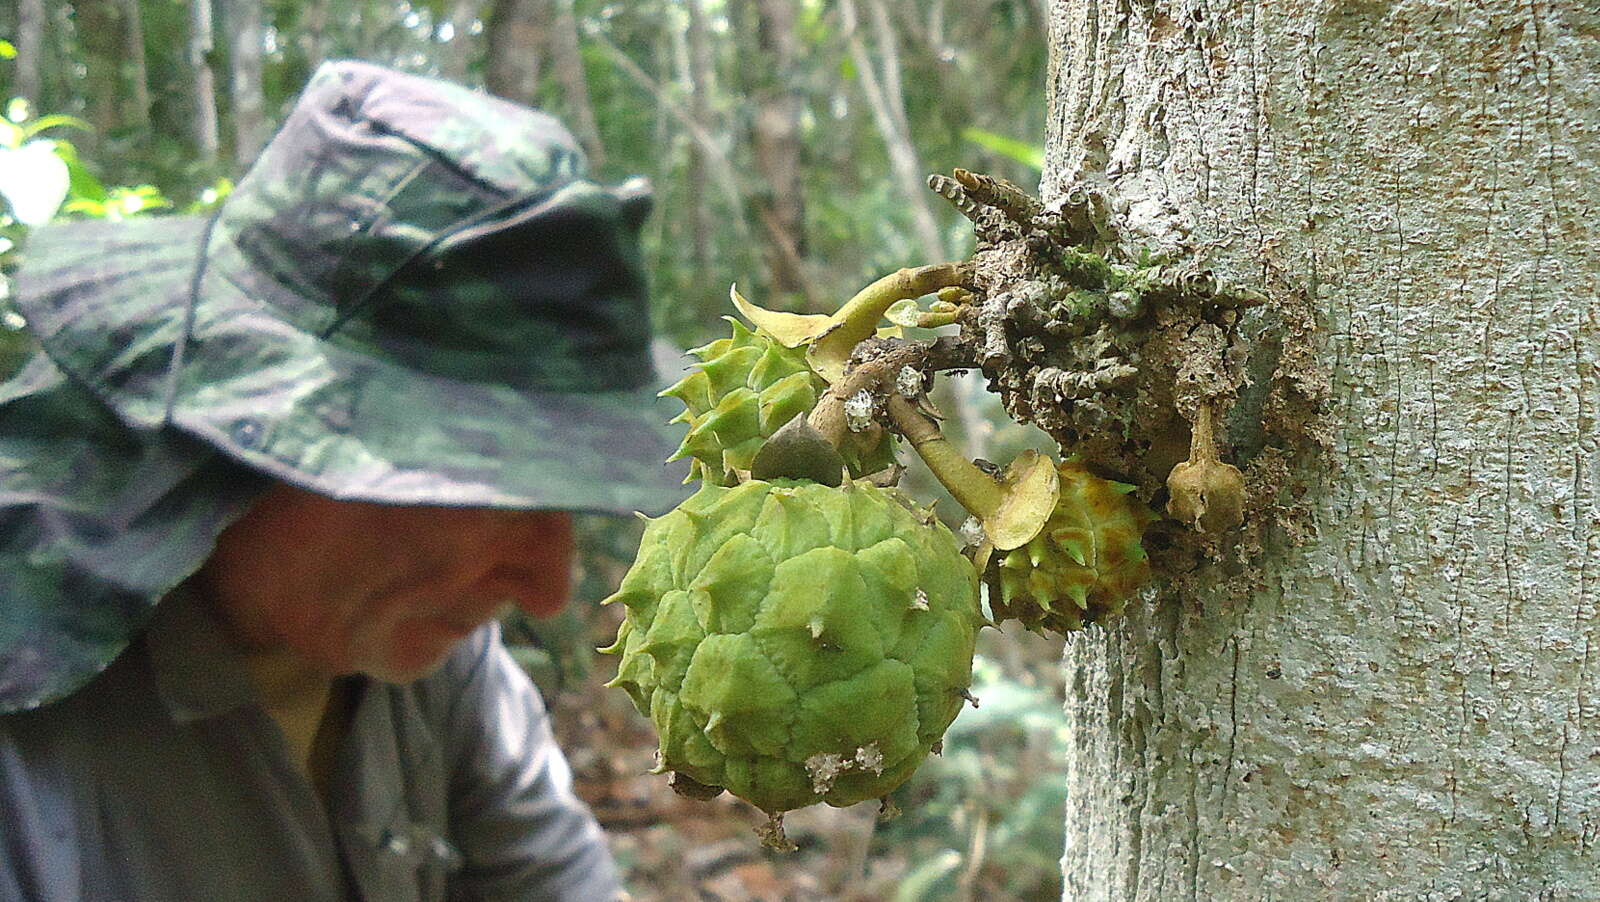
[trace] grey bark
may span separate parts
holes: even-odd
[[[192,138],[195,143],[199,161],[207,165],[216,164],[220,153],[220,144],[214,73],[212,67],[214,46],[213,29],[213,13],[211,0],[190,0],[190,25],[189,60],[193,82],[193,94],[194,114],[192,122]]]
[[[46,13],[43,0],[20,0],[18,11],[18,29],[14,46],[17,51],[14,67],[16,96],[23,97],[37,112],[42,102],[42,74],[44,70]]]
[[[548,38],[548,8],[545,0],[493,0],[486,32],[485,84],[490,93],[530,106],[538,106],[540,72]]]
[[[263,44],[261,0],[225,0],[229,49],[231,113],[234,137],[234,158],[239,170],[243,171],[255,158],[270,136],[270,128],[267,120],[262,80],[263,66]]]
[[[1334,376],[1334,445],[1327,470],[1299,474],[1315,528],[1304,545],[1268,547],[1256,573],[1192,573],[1190,593],[1159,592],[1110,628],[1077,634],[1065,654],[1073,742],[1067,763],[1065,898],[1076,900],[1235,899],[1600,899],[1600,501],[1600,302],[1600,248],[1594,219],[1600,207],[1600,11],[1591,3],[1178,0],[1056,0],[1052,10],[1047,197],[1082,178],[1112,191],[1123,222],[1147,242],[1204,246],[1215,269],[1244,281],[1272,271],[1305,288],[1326,330],[1325,352]]]

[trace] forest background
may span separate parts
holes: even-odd
[[[682,367],[682,351],[725,335],[730,283],[764,307],[829,312],[861,286],[899,267],[963,258],[972,250],[969,224],[924,187],[926,175],[962,165],[1036,188],[1045,126],[1045,3],[1040,0],[630,0],[16,0],[0,10],[0,193],[0,274],[25,260],[27,229],[53,217],[120,217],[204,211],[220,201],[265,143],[318,63],[328,58],[355,58],[455,80],[561,116],[584,145],[601,182],[647,175],[657,191],[646,242],[662,368]],[[591,651],[609,640],[620,615],[593,604],[613,589],[638,541],[637,524],[585,519],[579,598],[556,620],[508,624],[521,658],[547,693],[582,792],[608,828],[635,900],[1053,899],[1060,895],[1063,718],[1059,640],[985,630],[975,671],[981,707],[961,714],[944,747],[896,797],[902,816],[880,822],[875,805],[797,813],[788,824],[802,851],[784,858],[762,851],[749,829],[760,818],[743,803],[682,801],[649,775],[655,737],[621,694],[600,688],[612,664]],[[970,456],[1005,460],[1040,438],[1008,423],[975,379],[954,381],[938,401]],[[1,358],[26,352],[20,319],[2,310]],[[925,497],[936,493],[930,479],[912,473]]]

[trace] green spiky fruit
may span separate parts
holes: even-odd
[[[1150,566],[1141,542],[1144,529],[1158,517],[1130,494],[1134,487],[1096,477],[1076,460],[1058,463],[1060,499],[1042,530],[1027,544],[1009,552],[999,561],[1000,599],[990,599],[996,621],[1015,618],[1031,629],[1048,629],[1064,633],[1121,612],[1127,600],[1150,578]]]
[[[976,632],[983,622],[977,599],[977,575],[948,529],[915,513],[864,480],[836,488],[787,479],[747,482],[732,488],[709,485],[645,529],[636,561],[609,602],[620,602],[628,608],[615,644],[603,651],[621,655],[613,686],[623,688],[660,733],[659,768],[707,787],[723,787],[773,815],[820,801],[839,806],[883,796],[908,779],[959,711],[969,684]]]
[[[803,349],[787,348],[761,329],[753,332],[738,320],[731,318],[733,335],[690,351],[701,362],[692,372],[660,394],[679,398],[687,409],[672,422],[688,422],[690,430],[672,459],[692,458],[690,478],[725,487],[736,482],[735,470],[747,471],[764,440],[798,414],[810,412],[828,384],[807,366]],[[893,447],[887,434],[878,433],[840,449],[852,476],[864,476],[894,464]]]

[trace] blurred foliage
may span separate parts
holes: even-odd
[[[989,655],[980,654],[974,663],[973,693],[980,705],[964,709],[946,733],[942,754],[930,758],[894,797],[902,814],[879,827],[874,842],[906,853],[919,863],[902,878],[894,899],[907,902],[980,896],[990,899],[1051,899],[1061,897],[1060,862],[1065,785],[1056,775],[1056,765],[1066,754],[1068,737],[1061,693],[1040,665],[1054,668],[1058,655],[1050,654],[1020,672]],[[986,632],[986,645],[1010,642],[1012,637]],[[1060,644],[1039,640],[1039,647],[1058,653]],[[968,841],[961,848],[950,845],[963,837]]]
[[[782,89],[797,99],[804,228],[800,242],[811,296],[835,304],[872,279],[901,266],[921,264],[906,198],[891,184],[886,147],[863,96],[836,2],[795,0],[793,34],[799,50],[787,71],[773,72],[759,51],[768,27],[755,0],[732,3],[703,0],[711,81],[704,89],[705,128],[735,181],[728,192],[708,186],[694,202],[689,172],[696,141],[670,109],[685,110],[691,95],[683,36],[688,20],[684,0],[571,0],[589,103],[606,155],[597,175],[609,181],[645,174],[657,184],[659,213],[647,231],[659,326],[681,348],[715,338],[730,283],[737,281],[751,299],[774,307],[805,305],[801,295],[776,296],[760,250],[764,233],[757,209],[767,193],[752,136],[765,92]],[[190,0],[139,0],[149,121],[128,115],[129,44],[94,38],[91,29],[107,16],[113,0],[52,0],[39,59],[39,108],[94,122],[97,131],[85,136],[86,169],[104,184],[152,185],[182,210],[223,176],[237,178],[244,168],[233,159],[234,75],[228,54],[226,4],[214,3],[216,45],[207,56],[215,73],[221,156],[205,163],[192,135],[197,102],[188,57]],[[901,79],[905,120],[924,171],[961,167],[994,172],[1030,187],[1038,178],[1022,147],[1042,144],[1044,48],[1042,10],[1029,0],[917,3],[885,2]],[[281,117],[319,59],[354,57],[430,75],[460,59],[468,82],[482,86],[490,0],[262,0],[260,87],[270,121]],[[553,65],[546,62],[541,71],[540,104],[571,122],[576,109]],[[953,258],[969,250],[970,232],[958,215],[933,199],[942,234]],[[690,202],[705,204],[710,231],[705,260],[683,252],[696,243]],[[0,3],[0,34],[15,39],[20,5]],[[15,93],[16,78],[0,72],[0,97]],[[649,85],[617,64],[617,53],[632,61]],[[125,77],[121,85],[102,74],[114,70]]]
[[[10,278],[22,261],[28,231],[58,218],[104,219],[113,221],[170,210],[174,204],[153,184],[105,187],[80,157],[73,142],[57,136],[63,128],[89,132],[91,127],[79,118],[58,114],[35,117],[26,99],[12,98],[5,105],[5,116],[0,121],[0,378],[10,375],[28,356],[33,343],[24,329],[25,322],[11,304]],[[188,212],[202,212],[216,205],[231,190],[232,182],[224,178],[207,187],[188,207]],[[14,51],[8,56],[0,46],[0,60],[15,59]]]

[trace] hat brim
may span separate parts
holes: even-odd
[[[656,397],[665,382],[622,391],[560,392],[518,390],[503,384],[439,377],[321,337],[296,326],[273,307],[207,267],[193,309],[188,302],[206,222],[198,217],[158,217],[112,223],[74,223],[51,226],[33,233],[18,287],[18,305],[53,360],[135,428],[157,429],[170,425],[271,477],[336,498],[392,504],[659,514],[686,496],[685,466],[663,464],[682,436],[666,422],[676,413],[672,401]],[[229,252],[232,243],[218,242],[210,253]]]
[[[211,552],[216,536],[243,511],[270,481],[230,461],[200,441],[174,430],[132,435],[97,398],[71,380],[44,355],[37,354],[0,386],[0,565],[0,714],[29,709],[70,693],[114,659],[147,619],[156,601],[196,571]]]

